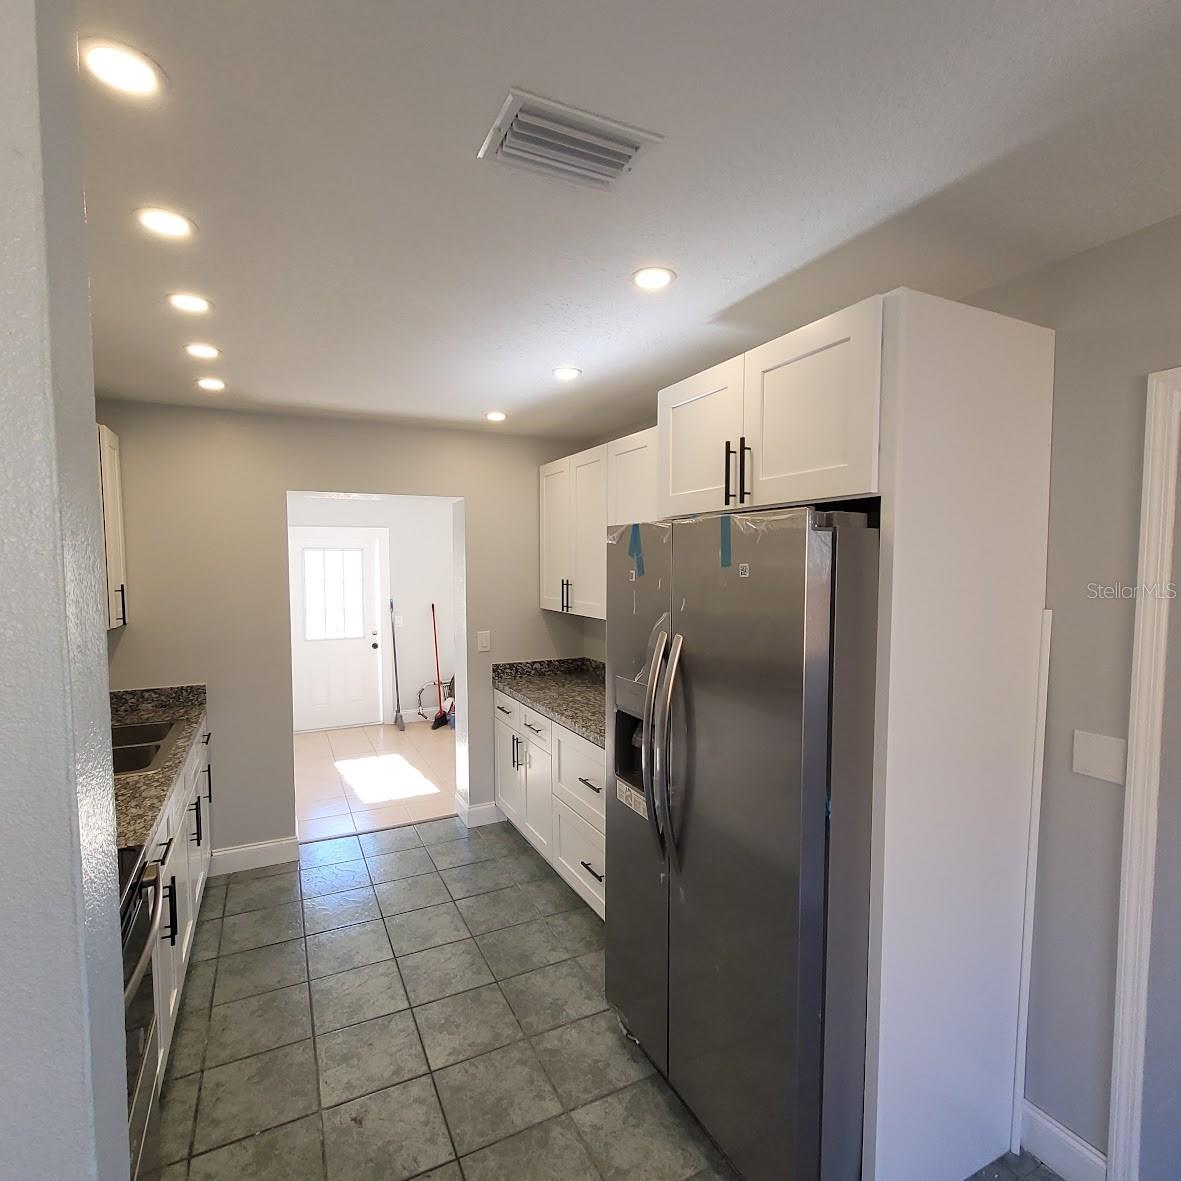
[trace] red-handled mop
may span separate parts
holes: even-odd
[[[431,603],[431,607],[436,667],[436,679],[439,703],[439,707],[431,725],[431,730],[436,730],[448,724],[448,715],[443,706],[441,674],[439,659],[437,628],[437,620],[435,604]]]

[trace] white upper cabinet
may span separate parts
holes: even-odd
[[[607,447],[599,446],[540,467],[540,607],[595,618],[605,618],[607,497]]]
[[[566,595],[566,581],[569,576],[572,549],[570,524],[571,500],[570,458],[566,457],[542,466],[540,470],[540,604],[542,608],[560,611],[565,609]]]
[[[567,610],[571,613],[593,618],[605,619],[606,577],[607,446],[599,446],[570,457],[572,555],[567,592]]]
[[[119,443],[118,437],[106,426],[98,425],[98,437],[107,594],[108,629],[123,626],[127,621],[126,569]]]
[[[658,398],[658,512],[660,518],[724,509],[730,492],[729,504],[737,503],[737,448],[743,429],[743,357],[737,357],[660,391]]]
[[[747,447],[741,481],[744,503],[759,505],[870,495],[878,491],[878,436],[882,343],[882,296],[874,296],[750,351],[745,355],[743,429],[738,445]]]
[[[653,427],[608,443],[608,524],[612,526],[654,521],[658,519],[657,498],[657,428]]]
[[[658,403],[658,510],[661,518],[735,508],[818,501],[877,494],[882,344],[882,296],[874,296],[659,392]]]

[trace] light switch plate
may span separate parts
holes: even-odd
[[[1127,752],[1127,744],[1125,740],[1109,736],[1076,730],[1073,733],[1073,753],[1072,768],[1075,773],[1084,775],[1121,785],[1125,783]]]
[[[491,647],[490,634],[490,630],[479,630],[477,633],[477,650],[480,652],[489,652]]]

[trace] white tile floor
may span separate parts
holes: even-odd
[[[408,723],[404,732],[391,725],[296,733],[293,738],[298,838],[303,841],[360,833],[410,823],[417,823],[456,814],[454,731],[447,727],[432,731],[428,723]]]

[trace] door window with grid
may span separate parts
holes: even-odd
[[[304,610],[304,637],[307,641],[362,638],[363,633],[363,605],[364,599],[363,550],[359,548],[304,548],[303,553]]]

